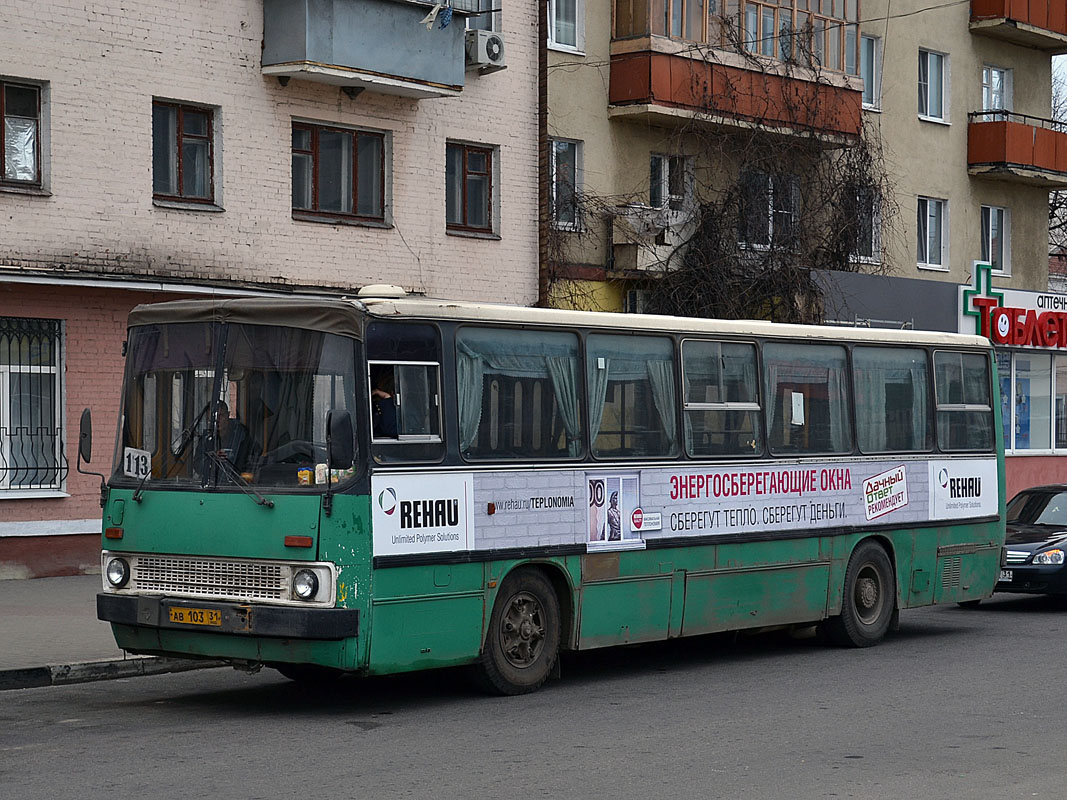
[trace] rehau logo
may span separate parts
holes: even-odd
[[[456,527],[459,523],[459,499],[452,499],[404,500],[400,501],[400,528]]]
[[[973,498],[981,496],[981,477],[966,477],[964,478],[950,478],[949,483],[950,499],[964,498]]]
[[[386,515],[392,515],[395,511],[397,503],[397,496],[395,490],[391,488],[387,488],[379,493],[378,500],[379,506]]]

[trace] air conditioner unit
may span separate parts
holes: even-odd
[[[668,225],[664,213],[661,209],[637,203],[631,203],[616,207],[613,217],[612,232],[614,244],[652,244]]]
[[[494,72],[506,68],[504,41],[502,35],[495,32],[475,29],[466,31],[465,46],[465,58],[467,69],[477,69],[483,73]]]

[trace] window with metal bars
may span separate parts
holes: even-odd
[[[58,320],[0,317],[0,491],[60,489],[67,472],[67,463],[63,452],[62,395],[62,349],[61,324]]]

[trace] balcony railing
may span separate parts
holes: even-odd
[[[1043,187],[1053,191],[1067,186],[1067,124],[1058,121],[1000,110],[985,110],[968,114],[968,171],[972,175]]]
[[[666,37],[684,45],[704,45],[719,49],[761,56],[789,63],[857,75],[859,54],[858,0],[710,0],[615,0],[613,40],[617,41],[653,36]]]
[[[1055,54],[1067,53],[1067,4],[1062,0],[971,0],[971,16],[970,27],[973,33],[992,37]]]
[[[813,135],[833,142],[858,136],[861,122],[860,82],[848,76],[858,71],[858,0],[615,0],[609,93],[612,118],[633,118],[646,123],[674,125],[697,116],[713,124],[734,127],[759,127],[788,135]]]

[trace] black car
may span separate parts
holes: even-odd
[[[1067,594],[1067,483],[1026,489],[1015,496],[1007,505],[1006,559],[995,588],[997,592],[1041,594]]]

